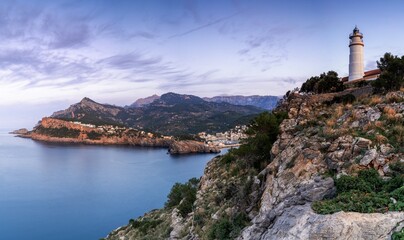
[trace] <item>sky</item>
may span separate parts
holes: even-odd
[[[286,91],[300,86],[309,77],[331,70],[337,71],[340,76],[347,76],[349,55],[348,36],[356,24],[364,35],[365,69],[376,69],[376,61],[386,52],[404,56],[404,31],[402,27],[404,20],[404,2],[398,0],[380,1],[322,1],[218,0],[41,0],[0,1],[0,6],[0,128],[32,127],[41,117],[50,115],[55,111],[66,108],[86,97],[102,103],[108,103],[122,106],[130,104],[139,98],[171,92],[207,97],[219,95],[283,95]]]

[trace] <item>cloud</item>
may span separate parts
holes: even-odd
[[[365,66],[365,70],[372,70],[377,68],[377,62],[375,61],[368,61]]]
[[[240,12],[236,12],[232,14],[227,16],[216,19],[207,23],[203,24],[180,33],[175,34],[168,37],[168,39],[171,39],[184,36],[212,26],[220,23],[227,20],[232,18],[240,14]]]
[[[261,71],[266,71],[280,64],[287,59],[288,55],[286,45],[290,40],[290,36],[292,29],[287,27],[276,26],[278,27],[273,27],[268,30],[256,31],[248,35],[244,40],[244,48],[237,51],[238,54],[243,61],[249,62],[261,68]]]
[[[155,57],[151,58],[149,57],[145,57],[144,55],[137,52],[131,52],[133,53],[124,54],[120,54],[112,56],[99,60],[98,63],[105,64],[111,67],[119,69],[137,69],[155,65],[161,63],[162,59],[159,57]]]
[[[136,31],[135,33],[131,34],[130,33],[130,37],[135,38],[139,37],[147,39],[154,39],[158,36],[157,35],[146,31]]]

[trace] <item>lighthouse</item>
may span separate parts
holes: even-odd
[[[355,25],[355,27],[353,31],[349,36],[350,41],[349,46],[350,50],[349,61],[349,76],[348,81],[354,80],[361,79],[364,77],[364,65],[363,50],[364,46],[363,39],[363,35]]]

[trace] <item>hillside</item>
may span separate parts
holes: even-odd
[[[273,114],[261,114],[251,127],[253,134],[245,145],[222,156],[216,157],[209,162],[201,179],[192,179],[187,183],[174,185],[164,208],[152,211],[139,218],[130,220],[129,224],[113,231],[105,238],[109,240],[126,239],[304,239],[390,239],[393,233],[402,230],[404,223],[404,92],[392,92],[385,95],[365,96],[358,91],[347,91],[339,93],[312,95],[292,93]]]
[[[208,102],[198,97],[190,95],[181,95],[173,93],[167,93],[156,99],[151,103],[138,108],[126,108],[105,104],[99,104],[87,98],[76,104],[72,105],[66,110],[56,112],[50,117],[54,118],[98,125],[107,124],[130,127],[168,135],[172,135],[195,134],[202,131],[209,132],[220,132],[225,131],[239,124],[246,124],[257,114],[265,110],[251,106],[239,106],[226,103],[222,103]]]

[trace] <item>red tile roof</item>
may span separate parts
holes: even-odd
[[[372,70],[364,72],[364,77],[370,76],[372,75],[376,75],[381,73],[381,70],[379,69],[376,69]]]
[[[371,70],[364,72],[364,78],[370,76],[377,75],[381,73],[381,70],[379,69],[373,69],[375,70]],[[341,81],[344,82],[348,81],[348,76],[346,77],[341,78]]]

